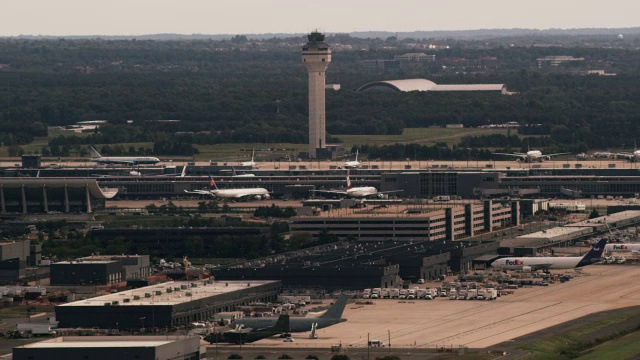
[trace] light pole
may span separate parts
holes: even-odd
[[[141,325],[141,332],[142,330],[143,328],[144,330],[144,321],[146,317],[140,317]]]

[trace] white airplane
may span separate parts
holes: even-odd
[[[248,166],[252,168],[250,169],[257,169],[258,167],[254,160],[255,150],[255,148],[252,152],[252,154],[251,161],[246,162],[242,162],[241,161],[240,166]]]
[[[495,155],[500,155],[518,157],[517,161],[522,162],[538,162],[549,161],[554,156],[570,154],[571,153],[561,153],[547,154],[543,154],[538,150],[530,150],[525,153],[492,153]]]
[[[219,189],[214,180],[210,176],[209,186],[209,190],[199,190],[189,191],[185,190],[186,193],[194,194],[207,195],[217,198],[241,200],[249,200],[253,199],[258,200],[265,200],[270,198],[269,190],[262,188],[247,188],[225,189]]]
[[[347,190],[312,190],[315,192],[319,192],[337,194],[345,195],[350,198],[382,198],[382,195],[387,193],[399,192],[403,190],[399,190],[380,192],[374,187],[369,186],[363,187],[353,187],[353,186],[350,180],[350,175],[348,170],[347,173],[346,179],[347,183]]]
[[[615,243],[613,244],[607,244],[605,248],[606,253],[607,252],[629,252],[640,251],[640,243]]]
[[[92,146],[88,146],[91,154],[91,160],[99,164],[121,164],[128,165],[151,164],[155,164],[161,161],[155,157],[136,157],[138,156],[130,157],[104,157]]]
[[[490,266],[504,270],[515,270],[530,271],[556,269],[569,269],[578,268],[595,263],[601,260],[607,241],[605,237],[595,244],[589,252],[582,257],[510,257],[500,258],[492,262]]]
[[[249,173],[237,174],[234,167],[232,167],[232,173],[233,173],[232,177],[237,178],[242,178],[255,177],[255,174]]]
[[[355,160],[351,161],[346,161],[344,164],[344,168],[348,168],[346,169],[353,168],[358,168],[362,165],[361,164],[358,160],[359,149],[357,149],[356,154]]]

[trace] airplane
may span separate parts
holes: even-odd
[[[380,192],[374,187],[369,186],[361,187],[353,187],[353,186],[350,180],[350,175],[348,170],[347,172],[346,180],[347,182],[347,190],[311,190],[314,192],[328,193],[344,195],[351,198],[372,198],[376,197],[381,198],[383,194],[388,193],[399,192],[403,190],[396,190],[390,191]]]
[[[92,174],[92,176],[102,178],[112,177],[135,176],[140,176],[144,175],[139,171],[133,170],[128,172],[117,175],[105,174]],[[187,165],[184,165],[180,174],[145,174],[144,177],[185,177],[186,175]]]
[[[332,304],[326,312],[318,317],[294,317],[289,319],[289,332],[294,333],[312,331],[312,329],[319,329],[331,326],[348,320],[341,317],[347,302],[347,298],[345,296],[341,296]],[[270,326],[274,326],[277,321],[276,318],[270,318],[243,318],[232,322],[229,326],[234,328],[240,326],[252,328],[266,328]]]
[[[362,165],[361,164],[358,160],[359,149],[357,149],[356,154],[355,160],[353,161],[346,161],[344,164],[344,168],[348,168],[346,169],[353,168],[358,168]]]
[[[629,252],[640,251],[640,243],[622,243],[618,244],[616,243],[614,244],[607,244],[605,247],[605,252]]]
[[[615,158],[616,154],[615,153],[607,152],[597,152],[593,153],[593,155],[594,158]]]
[[[234,167],[232,167],[232,173],[233,173],[232,177],[236,178],[240,178],[255,177],[255,174],[248,173],[238,174],[237,175],[236,171]]]
[[[242,344],[254,342],[272,336],[289,332],[290,322],[290,318],[288,314],[284,314],[279,316],[274,325],[263,328],[246,328],[239,324],[235,329],[219,333],[210,333],[202,339],[212,344],[222,342],[238,344]]]
[[[216,198],[228,199],[245,200],[253,199],[260,200],[270,199],[270,195],[268,190],[263,188],[247,188],[225,189],[219,189],[214,180],[210,176],[209,186],[209,190],[199,190],[189,191],[185,190],[186,193],[192,194],[209,195]]]
[[[251,161],[246,162],[242,162],[241,161],[240,166],[248,166],[252,168],[250,169],[257,169],[258,167],[254,160],[255,150],[254,148],[252,151],[252,154]]]
[[[598,262],[602,257],[607,241],[605,237],[596,243],[588,253],[581,257],[506,257],[497,259],[491,263],[492,267],[504,270],[515,270],[530,271],[556,269],[571,269],[578,268]]]
[[[156,164],[161,161],[155,157],[139,157],[135,156],[131,157],[103,157],[93,146],[89,146],[91,157],[90,161],[93,161],[99,164],[122,164],[127,165],[152,164]]]
[[[518,157],[517,161],[522,162],[538,162],[549,161],[554,156],[570,154],[571,153],[563,153],[543,154],[538,150],[530,150],[525,153],[493,153],[493,155],[500,155]]]

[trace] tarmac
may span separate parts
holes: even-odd
[[[316,331],[319,339],[309,339],[309,333],[294,334],[295,343],[284,343],[282,339],[274,337],[241,346],[246,350],[253,348],[264,350],[329,348],[341,344],[345,350],[367,348],[367,339],[381,340],[386,346],[390,343],[392,348],[416,349],[463,348],[485,348],[593,313],[631,306],[640,305],[640,282],[630,280],[640,278],[640,266],[630,265],[594,265],[585,268],[579,275],[565,283],[554,283],[547,287],[538,286],[518,289],[512,294],[500,297],[496,301],[454,300],[439,298],[432,300],[408,300],[386,299],[372,300],[372,305],[348,304],[343,315],[349,321]],[[218,345],[220,349],[229,350],[234,346]],[[210,352],[213,346],[207,346]]]

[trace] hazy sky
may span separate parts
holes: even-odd
[[[326,32],[345,32],[379,30],[393,31],[485,29],[494,28],[538,28],[633,27],[640,26],[640,0],[537,0],[533,1],[515,0],[312,0],[110,0],[103,1],[86,0],[4,0],[0,9],[0,35],[132,35],[166,33],[195,34],[303,33],[317,28]]]

